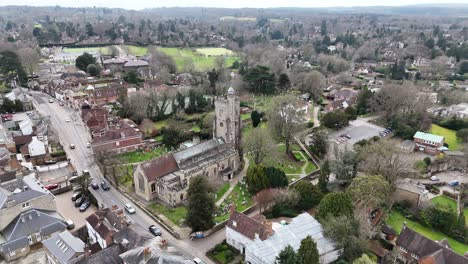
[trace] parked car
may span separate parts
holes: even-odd
[[[76,199],[75,203],[75,207],[80,207],[82,204],[86,199],[86,197],[82,196],[81,196],[80,197]]]
[[[100,188],[99,187],[98,183],[94,182],[92,182],[91,185],[92,189],[96,190]]]
[[[75,201],[82,196],[82,192],[76,192],[72,195],[71,200],[74,201]]]
[[[459,185],[459,181],[458,180],[454,180],[450,182],[449,181],[448,185],[453,186],[458,186]]]
[[[75,149],[75,145],[74,144],[70,144],[70,149]]]
[[[83,212],[87,210],[87,209],[91,204],[90,200],[88,199],[86,199],[81,205],[79,209],[80,212]]]
[[[431,176],[430,180],[433,181],[439,181],[440,180],[439,177],[435,176]]]
[[[53,103],[54,102],[53,99],[49,99],[49,103]]]
[[[125,209],[129,214],[133,214],[136,213],[136,212],[132,205],[128,203],[124,205]]]
[[[202,259],[197,258],[194,258],[193,261],[194,263],[199,264],[204,264],[206,263],[201,260]]]
[[[101,189],[105,191],[111,190],[110,189],[110,188],[108,184],[104,181],[102,181],[101,184]]]
[[[64,222],[68,230],[74,229],[75,227],[75,225],[73,221],[69,219],[70,220],[65,220]]]
[[[89,170],[85,169],[83,171],[83,175],[89,175]]]
[[[149,226],[149,230],[153,235],[157,236],[161,236],[162,234],[161,235],[161,230],[154,225],[150,225],[152,226]]]
[[[57,184],[48,184],[50,185],[46,185],[45,188],[45,189],[49,190],[53,190],[58,188],[60,186]]]
[[[65,104],[63,102],[59,102],[59,105],[62,106]]]
[[[86,143],[86,147],[89,148],[91,147],[91,145],[88,141],[88,143]]]

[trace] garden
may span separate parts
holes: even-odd
[[[235,204],[237,212],[243,212],[253,204],[253,200],[247,188],[247,186],[244,180],[242,180],[235,186],[231,193],[223,202],[217,209],[215,216],[215,222],[218,224],[228,219],[229,217],[229,209],[231,204]]]
[[[157,202],[154,202],[145,207],[153,214],[156,215],[162,214],[172,222],[180,227],[184,227],[185,218],[187,214],[187,208],[184,206],[180,206],[172,208],[162,205]]]
[[[137,163],[143,162],[146,161],[162,156],[168,152],[164,147],[158,147],[151,150],[146,151],[144,150],[129,152],[117,155],[116,158],[124,164]]]
[[[432,199],[431,200],[432,203],[435,204],[447,205],[451,207],[455,212],[457,208],[457,202],[450,198],[444,195],[440,195]],[[468,226],[468,208],[464,208],[463,212],[465,216],[465,221]]]
[[[316,165],[311,161],[309,159],[306,153],[302,151],[299,145],[295,144],[290,144],[290,150],[292,154],[285,154],[285,144],[278,144],[272,152],[272,154],[266,157],[262,164],[267,167],[271,166],[279,168],[283,170],[287,175],[291,175],[293,179],[298,177],[298,176],[307,174],[317,169]]]
[[[236,257],[240,255],[240,252],[236,249],[226,243],[225,239],[222,243],[218,244],[212,249],[207,252],[207,256],[208,256],[216,262],[220,264],[227,264],[234,263]]]
[[[456,136],[456,131],[442,127],[438,125],[434,124],[432,124],[429,132],[436,135],[443,136],[445,139],[445,143],[447,143],[450,150],[457,150],[458,148],[459,141],[457,137]]]

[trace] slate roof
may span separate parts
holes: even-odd
[[[257,234],[262,241],[268,238],[269,234],[266,226],[243,214],[236,211],[233,211],[231,214],[227,224],[228,227],[249,238],[252,240],[254,240]]]
[[[447,246],[445,246],[422,235],[407,227],[403,227],[401,232],[396,241],[396,245],[405,248],[408,252],[416,255],[420,258],[419,263],[430,264],[450,264],[455,263],[459,264],[468,263],[468,259],[463,256],[457,254],[451,249]],[[446,243],[441,241],[443,245]]]
[[[174,255],[169,254],[161,251],[161,249],[156,245],[159,243],[149,243],[144,246],[137,247],[121,254],[120,256],[124,263],[141,264],[192,264],[194,261],[189,260],[182,256]],[[150,254],[146,256],[145,254]]]
[[[18,215],[2,232],[3,235],[7,242],[1,245],[1,249],[5,251],[17,249],[29,244],[27,236],[31,234],[40,232],[42,236],[46,236],[58,231],[65,230],[66,226],[61,218],[54,212],[47,212],[43,210],[32,209]]]
[[[84,242],[79,239],[75,237],[68,231],[61,232],[63,233],[55,235],[48,239],[42,242],[43,246],[48,249],[48,250],[61,264],[65,264],[76,254],[84,253],[84,246],[85,246]]]
[[[221,144],[224,143],[221,139],[213,139],[206,141],[193,146],[184,150],[177,152],[173,154],[174,158],[179,165],[182,161],[183,161],[191,158],[206,152],[217,147]]]
[[[442,136],[432,134],[428,133],[426,133],[418,131],[418,132],[415,133],[414,138],[425,140],[433,142],[440,143],[444,140],[444,137]]]
[[[154,234],[153,236],[150,232],[139,225],[129,225],[128,227],[115,234],[113,238],[114,238],[115,243],[122,243],[124,239],[125,240],[127,241],[127,245],[123,245],[127,248],[133,248],[135,247],[144,245],[148,241],[152,239],[154,239]]]
[[[179,169],[177,163],[172,154],[167,154],[167,155],[160,157],[144,163],[140,165],[148,181],[153,181],[163,176],[176,171]]]
[[[119,256],[120,254],[124,252],[124,248],[119,244],[114,244],[100,251],[95,253],[88,257],[80,260],[75,263],[80,264],[97,264],[95,263],[104,264],[118,264],[123,263],[123,262]]]
[[[113,211],[109,208],[105,208],[94,213],[87,217],[86,220],[100,236],[104,239],[108,238],[109,236],[113,236],[116,232],[121,230],[127,227],[127,223],[120,217],[125,215],[124,214],[121,208],[117,210],[124,215],[120,215],[120,216]]]
[[[47,195],[46,193],[37,191],[36,190],[28,189],[29,190],[22,191],[18,193],[13,193],[12,195],[8,196],[8,199],[6,200],[13,200],[18,204],[20,204],[42,196]]]

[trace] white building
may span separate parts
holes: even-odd
[[[27,118],[19,122],[19,127],[22,133],[22,135],[31,135],[33,132],[33,124],[30,118]]]
[[[33,138],[32,136],[32,141],[28,144],[28,148],[30,157],[34,157],[41,156],[46,154],[46,150],[44,142],[40,141],[35,135]]]
[[[323,236],[322,225],[308,213],[303,213],[296,217],[288,224],[282,225],[277,223],[273,223],[272,228],[273,234],[262,241],[261,237],[256,237],[253,242],[246,245],[245,250],[245,263],[250,264],[273,264],[280,251],[284,249],[288,245],[292,246],[296,251],[299,249],[301,241],[308,236],[311,236],[316,243],[320,257],[320,263],[327,264],[336,261],[342,253],[342,249],[337,249],[334,243]]]

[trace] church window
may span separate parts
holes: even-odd
[[[158,193],[162,195],[164,195],[164,186],[162,185],[158,185]]]
[[[156,185],[157,184],[153,183],[151,185],[151,191],[153,194],[156,190]]]
[[[144,183],[144,179],[142,175],[139,175],[138,186],[139,184],[139,189],[144,192],[145,188]]]

